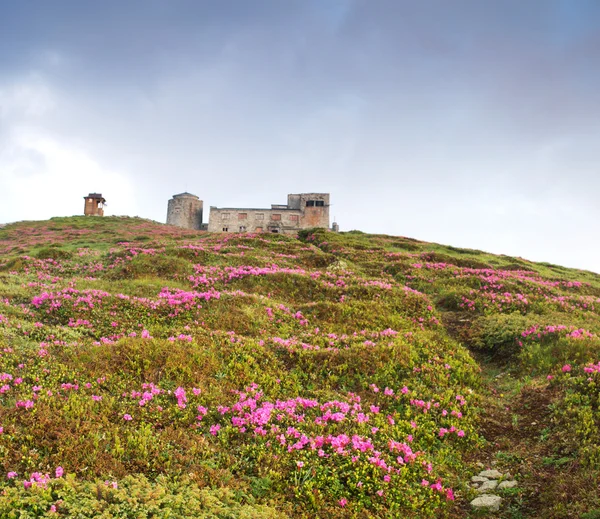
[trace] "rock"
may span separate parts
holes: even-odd
[[[481,462],[477,462],[476,465],[479,468],[484,468],[484,464]]]
[[[480,476],[474,476],[472,477],[471,478],[471,482],[476,483],[484,483],[490,480],[488,478]]]
[[[482,493],[493,490],[498,486],[498,482],[494,480],[489,480],[491,481],[484,482],[477,490],[477,492]]]
[[[498,479],[502,477],[502,473],[497,470],[493,469],[489,470],[485,470],[479,473],[479,476],[491,479]]]
[[[472,507],[476,509],[483,510],[498,511],[503,498],[493,495],[486,494],[476,498],[470,503]]]
[[[498,489],[502,489],[513,488],[517,486],[517,482],[513,480],[506,480],[508,481],[503,481],[498,485]]]

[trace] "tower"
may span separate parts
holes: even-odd
[[[106,202],[101,193],[90,193],[88,196],[84,197],[85,202],[84,209],[84,216],[104,216],[104,211],[103,209]]]
[[[167,224],[189,229],[200,230],[202,225],[203,206],[203,202],[198,196],[185,192],[174,196],[168,201]]]

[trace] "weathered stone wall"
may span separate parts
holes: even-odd
[[[168,203],[167,224],[189,229],[200,230],[202,226],[203,210],[203,201],[196,196],[188,193],[182,193],[173,197]]]
[[[330,227],[329,218],[330,195],[327,193],[304,193],[295,195],[288,195],[288,205],[299,206],[300,211],[302,211],[302,217],[299,223],[299,228],[303,229],[316,227],[328,229]],[[314,203],[316,205],[310,205]]]
[[[208,229],[209,232],[275,232],[289,234],[295,234],[299,228],[298,226],[303,214],[299,210],[281,209],[232,208],[221,208],[211,207],[210,211]]]

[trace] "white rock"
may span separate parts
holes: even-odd
[[[476,498],[470,503],[473,508],[483,510],[498,511],[502,502],[502,498],[498,496],[486,494]]]
[[[477,490],[477,492],[482,493],[493,490],[498,486],[498,482],[494,480],[490,480],[482,484]]]
[[[488,481],[489,481],[489,479],[485,477],[478,476],[475,476],[471,477],[471,482],[476,483],[484,483]]]
[[[495,469],[490,469],[492,470],[485,470],[479,473],[479,476],[484,477],[491,479],[498,479],[502,477],[502,473]]]
[[[502,481],[498,486],[499,489],[513,488],[517,486],[517,482],[513,480],[509,481],[508,480],[506,481]]]

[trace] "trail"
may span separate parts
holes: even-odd
[[[594,479],[582,480],[577,462],[567,454],[558,450],[556,439],[557,430],[552,421],[552,405],[560,396],[544,379],[526,377],[516,374],[510,365],[484,355],[473,353],[481,368],[483,397],[480,434],[487,440],[487,445],[472,455],[471,461],[509,473],[517,479],[518,487],[498,494],[505,498],[500,512],[488,513],[486,517],[518,519],[525,518],[581,518],[583,510],[575,503],[576,495],[594,495],[599,489]],[[468,510],[466,517],[482,517]]]

